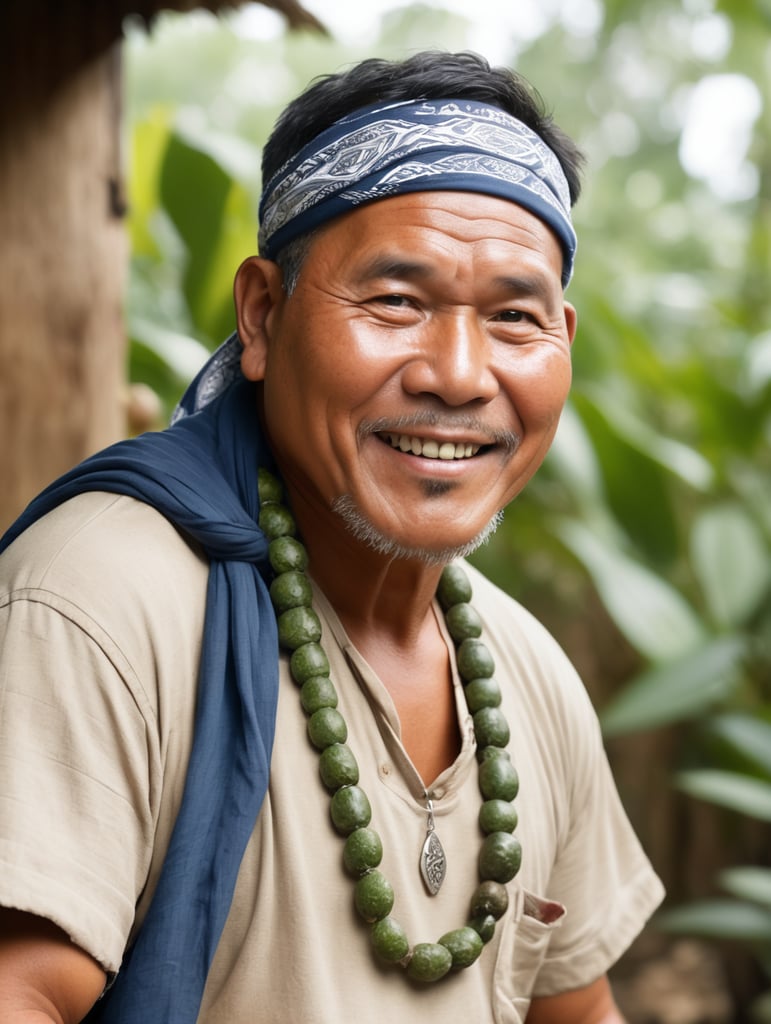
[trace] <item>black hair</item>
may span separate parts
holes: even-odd
[[[393,61],[377,58],[366,59],[347,70],[315,79],[281,114],[264,148],[262,163],[263,183],[267,183],[280,168],[306,144],[342,117],[371,103],[445,98],[476,99],[508,112],[536,132],[556,155],[568,181],[571,203],[575,203],[580,193],[583,156],[573,140],[554,123],[540,96],[523,76],[503,67],[492,67],[482,56],[469,52],[453,53],[431,50],[417,53],[402,61]]]

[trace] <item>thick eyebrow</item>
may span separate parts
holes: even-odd
[[[432,271],[428,264],[395,256],[381,255],[375,257],[361,267],[355,278],[355,283],[363,284],[373,280],[385,278],[412,280],[431,277]]]
[[[541,300],[547,306],[552,304],[555,300],[555,291],[550,280],[542,274],[524,274],[520,275],[505,275],[497,276],[493,282],[494,287],[514,297],[530,297]]]

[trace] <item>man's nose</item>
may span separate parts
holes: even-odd
[[[491,401],[499,391],[499,384],[492,367],[493,347],[476,313],[469,310],[455,310],[432,317],[431,323],[426,325],[421,344],[403,372],[403,387],[410,395],[429,394],[437,397],[450,406]]]

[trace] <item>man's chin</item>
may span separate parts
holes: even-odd
[[[348,532],[358,541],[386,559],[399,559],[420,561],[429,566],[445,565],[459,558],[466,557],[488,541],[503,519],[503,512],[498,512],[477,535],[470,540],[457,546],[437,547],[429,547],[407,544],[390,537],[375,526],[360,510],[350,495],[344,495],[334,500],[332,509],[340,518]]]

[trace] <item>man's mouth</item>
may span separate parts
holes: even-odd
[[[476,443],[462,442],[438,441],[431,439],[424,439],[405,434],[386,432],[378,435],[394,448],[403,452],[430,459],[436,459],[448,461],[472,458],[483,446]]]

